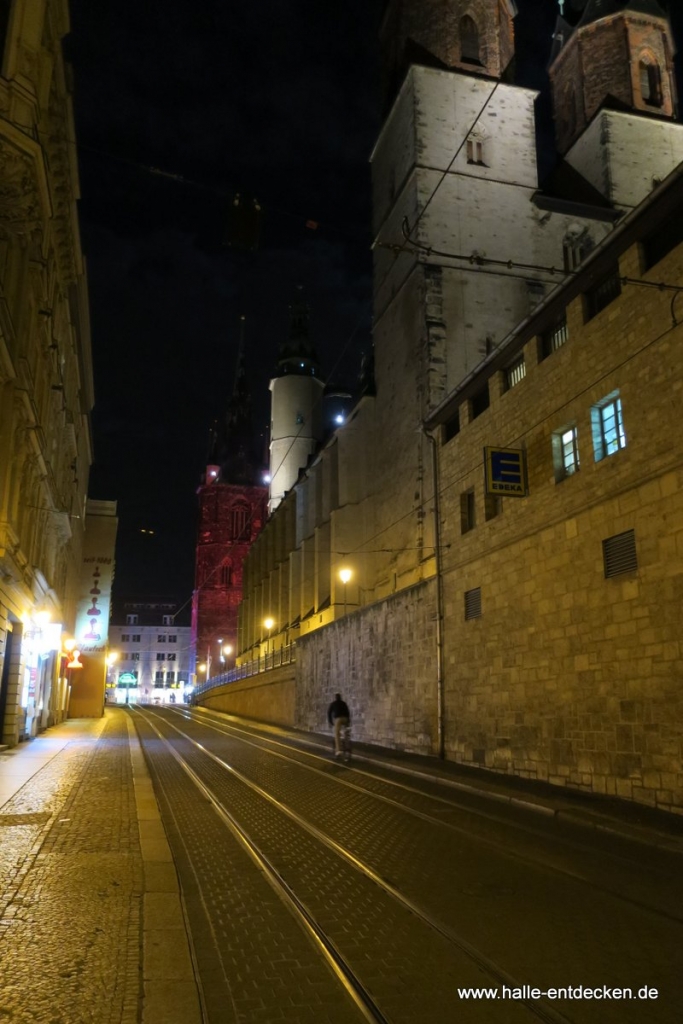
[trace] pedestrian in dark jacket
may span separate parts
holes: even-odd
[[[329,724],[334,727],[335,751],[335,757],[342,757],[342,730],[348,728],[350,721],[350,712],[348,706],[339,693],[337,693],[334,700],[329,706],[327,715]]]

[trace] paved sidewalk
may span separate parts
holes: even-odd
[[[20,1024],[138,1024],[200,1024],[202,1017],[175,869],[138,741],[126,712],[112,707],[102,719],[69,721],[25,744],[0,752],[0,941],[0,976],[0,1020]]]

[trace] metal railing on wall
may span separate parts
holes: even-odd
[[[263,656],[246,662],[226,672],[197,683],[194,690],[193,696],[201,695],[212,689],[280,667],[295,662],[296,658],[296,642],[292,643],[272,651]]]

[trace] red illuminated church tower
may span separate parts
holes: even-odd
[[[192,640],[197,678],[215,677],[233,664],[237,645],[238,606],[241,600],[243,563],[251,545],[264,525],[267,512],[268,489],[264,484],[264,466],[258,452],[259,440],[252,421],[252,410],[244,363],[244,317],[234,387],[224,427],[216,427],[212,432],[210,455],[203,483],[198,490],[199,514],[192,613]]]

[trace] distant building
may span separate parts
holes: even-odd
[[[107,700],[111,702],[171,703],[182,702],[191,685],[192,646],[189,608],[180,610],[175,602],[161,600],[125,600],[116,604],[109,632],[111,656],[115,656],[107,672]]]

